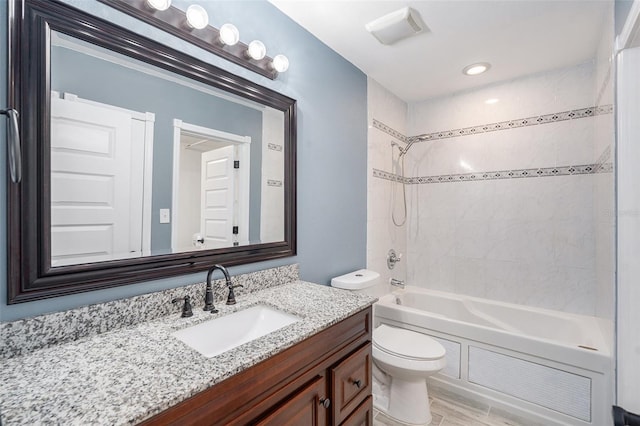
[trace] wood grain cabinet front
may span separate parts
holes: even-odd
[[[277,425],[314,426],[335,425],[372,425],[371,386],[371,353],[372,307],[367,308],[329,327],[285,350],[144,421],[142,425]]]
[[[327,423],[329,403],[326,394],[326,380],[324,376],[318,376],[310,383],[302,389],[296,392],[294,396],[284,402],[274,411],[261,421],[256,424],[259,426],[325,426]]]
[[[349,416],[342,424],[341,426],[367,426],[372,425],[373,419],[373,398],[370,394]]]
[[[333,420],[336,425],[342,424],[343,420],[347,418],[371,393],[372,388],[371,381],[371,345],[366,345],[350,355],[333,368],[331,368],[332,388],[333,412]]]

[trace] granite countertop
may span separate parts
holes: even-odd
[[[194,317],[181,319],[178,313],[141,324],[54,346],[36,350],[28,354],[0,360],[0,422],[3,426],[34,424],[98,424],[111,425],[136,424],[283,350],[371,305],[376,298],[301,281],[297,281],[243,295],[234,306],[216,305],[220,312],[214,315],[194,307]],[[299,316],[301,320],[272,333],[212,358],[206,358],[170,335],[173,331],[252,306],[257,304],[265,304]]]

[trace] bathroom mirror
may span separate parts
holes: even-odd
[[[9,304],[205,270],[215,263],[233,265],[295,255],[295,173],[296,101],[56,1],[12,0],[9,7],[10,33],[10,102],[21,114],[20,129],[23,136],[23,181],[19,184],[9,183]]]

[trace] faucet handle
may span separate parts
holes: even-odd
[[[183,305],[181,317],[189,317],[193,316],[192,307],[191,303],[190,302],[190,295],[189,297],[188,295],[183,298],[174,298],[171,302],[174,304],[178,303],[179,301],[184,300],[184,305]]]
[[[228,297],[226,303],[226,305],[232,305],[236,304],[235,294],[233,289],[239,287],[245,287],[242,285],[229,285],[229,292]]]
[[[402,257],[402,253],[398,254],[396,253],[394,249],[390,249],[387,256],[387,265],[390,270],[394,268],[396,264],[397,263],[401,261]]]

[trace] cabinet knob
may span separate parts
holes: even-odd
[[[359,389],[360,389],[362,385],[362,381],[360,380],[353,380],[352,378],[352,383]]]
[[[321,406],[322,406],[325,408],[329,408],[331,403],[330,399],[328,398],[321,398],[319,402]]]

